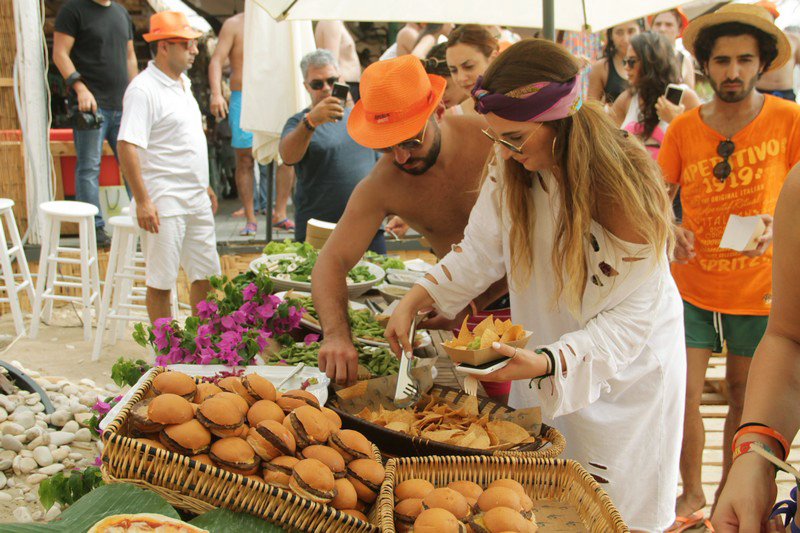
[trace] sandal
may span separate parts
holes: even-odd
[[[287,218],[282,219],[284,220],[278,221],[273,221],[273,227],[279,228],[287,230],[295,230],[295,225],[292,221]]]
[[[255,236],[257,232],[257,224],[255,223],[247,223],[244,228],[240,231],[239,235],[242,236]]]
[[[687,517],[677,516],[672,526],[665,531],[668,533],[681,533],[689,529],[694,528],[703,521],[704,517],[702,511],[696,511],[696,512]]]

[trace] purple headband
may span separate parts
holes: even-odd
[[[479,77],[475,86],[472,91],[472,95],[475,101],[475,110],[481,114],[493,113],[504,119],[520,122],[527,121],[545,122],[564,118],[573,115],[582,106],[581,85],[578,74],[574,78],[564,83],[552,82],[538,82],[523,86],[505,94],[492,93],[482,88],[483,77]]]

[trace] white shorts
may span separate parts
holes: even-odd
[[[159,232],[155,234],[140,229],[141,244],[146,264],[146,285],[155,289],[168,290],[175,288],[180,266],[184,269],[190,283],[221,273],[220,261],[216,248],[214,218],[210,208],[204,213],[161,217],[159,221]]]

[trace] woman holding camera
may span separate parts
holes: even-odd
[[[675,116],[700,105],[700,100],[696,93],[686,85],[678,85],[680,78],[673,48],[666,37],[652,32],[644,32],[633,37],[622,61],[627,74],[629,87],[621,93],[611,108],[611,113],[616,123],[625,130],[635,135],[643,142],[653,158],[657,158],[659,149],[668,125]],[[675,101],[670,101],[667,96],[674,97]]]
[[[641,145],[616,128],[598,102],[582,103],[578,60],[557,44],[532,38],[511,46],[493,62],[473,91],[476,109],[487,121],[486,135],[497,143],[462,241],[401,300],[386,329],[386,337],[397,354],[408,347],[409,324],[418,311],[431,306],[450,319],[492,283],[507,275],[513,321],[533,333],[526,350],[495,343],[492,348],[510,359],[507,365],[481,379],[497,381],[513,380],[509,405],[520,408],[541,404],[544,417],[567,437],[566,457],[579,461],[606,489],[632,531],[663,531],[674,521],[685,379],[682,304],[668,266],[672,216],[659,168]]]

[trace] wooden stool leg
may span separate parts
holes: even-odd
[[[25,330],[22,312],[19,302],[11,261],[8,252],[8,248],[6,238],[1,223],[0,226],[0,264],[5,285],[5,291],[8,298],[17,335],[25,335]]]
[[[100,356],[107,318],[109,313],[112,296],[114,292],[114,285],[115,275],[118,269],[121,242],[118,236],[120,232],[115,228],[112,238],[110,252],[107,267],[105,282],[102,292],[102,299],[97,314],[97,324],[96,335],[93,347],[91,361],[97,361]],[[113,317],[110,321],[111,330],[115,326]]]
[[[91,258],[90,254],[89,245],[90,238],[89,233],[90,227],[86,219],[80,221],[79,226],[80,252],[81,263],[80,268],[83,311],[84,342],[91,340],[92,334],[91,312],[92,304],[92,287],[89,262]]]
[[[58,257],[58,249],[60,242],[60,237],[61,223],[60,219],[51,219],[51,231],[48,237],[51,251],[54,256]],[[56,291],[55,283],[57,279],[57,261],[51,261],[48,256],[47,267],[47,272],[45,290],[45,295],[49,289],[51,295],[55,295]],[[44,321],[49,324],[52,320],[53,299],[43,295],[44,301]]]
[[[29,305],[32,306],[34,298],[34,285],[30,273],[29,267],[15,220],[13,210],[10,209],[5,213],[7,226],[12,243],[12,246],[18,247],[17,258],[17,262],[19,266],[22,282],[21,284],[27,283],[24,289],[28,297]]]
[[[45,214],[42,234],[44,238],[41,247],[36,286],[32,303],[32,316],[31,323],[30,338],[35,339],[37,335],[41,317],[42,305],[42,297],[45,289],[48,266],[47,258],[49,254],[50,246],[50,242],[49,238],[51,233],[52,219]]]

